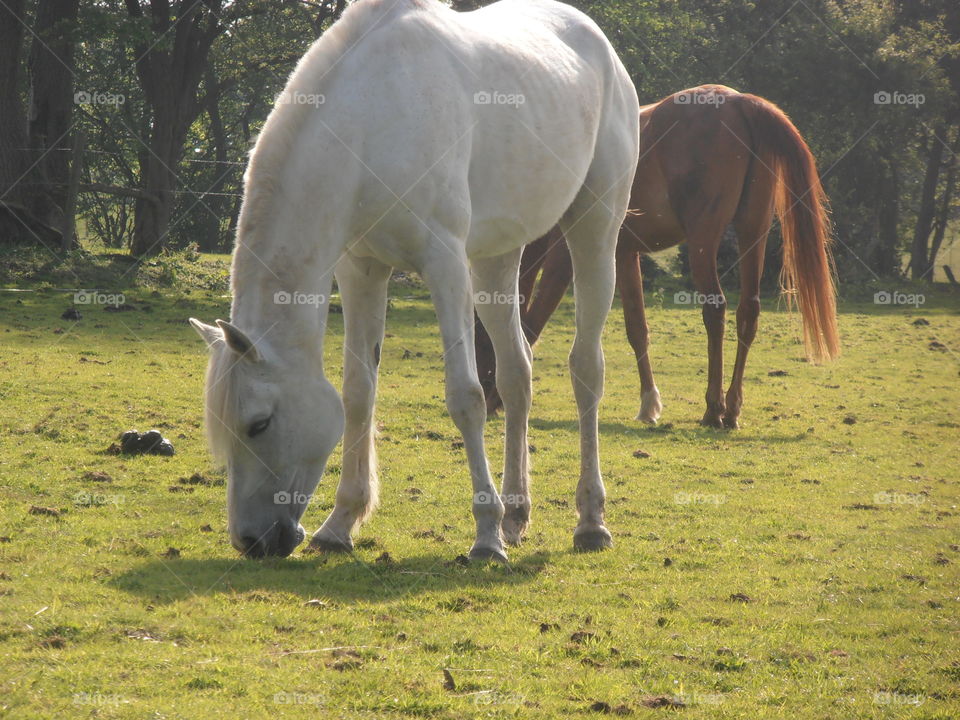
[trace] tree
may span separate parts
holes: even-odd
[[[188,130],[200,111],[197,92],[207,65],[209,51],[214,41],[225,29],[218,14],[222,8],[222,0],[181,0],[172,4],[166,0],[149,0],[145,6],[138,0],[125,0],[126,11],[143,29],[140,40],[134,46],[136,72],[143,92],[149,138],[140,141],[143,147],[138,151],[141,187],[147,197],[137,198],[132,254],[139,256],[160,252],[166,242],[178,183],[176,168],[180,162]]]
[[[72,120],[75,106],[73,89],[74,69],[74,52],[79,0],[38,0],[28,65],[30,85],[29,146],[37,158],[32,174],[35,185],[30,200],[30,211],[41,223],[57,228],[61,228],[69,171]],[[72,242],[72,238],[67,238],[67,246]]]

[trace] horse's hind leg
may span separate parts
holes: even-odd
[[[470,271],[465,255],[454,255],[452,249],[463,245],[454,238],[439,238],[446,248],[437,247],[427,254],[431,261],[421,272],[430,290],[439,323],[444,352],[446,399],[448,410],[463,439],[473,487],[473,512],[476,523],[476,540],[470,552],[470,558],[506,560],[501,533],[501,522],[504,512],[503,504],[492,482],[485,452],[483,430],[486,417],[484,394],[478,379],[474,343],[474,301]]]
[[[724,425],[729,428],[738,428],[743,399],[742,385],[747,356],[757,331],[761,305],[759,292],[764,262],[766,242],[772,220],[773,210],[773,182],[765,185],[756,180],[749,191],[748,202],[740,210],[734,224],[738,238],[741,294],[736,313],[738,344],[732,380],[726,396],[726,409],[723,418]]]
[[[502,528],[505,541],[512,545],[519,545],[529,524],[531,505],[529,490],[529,468],[527,435],[531,396],[531,373],[532,351],[521,329],[516,269],[521,249],[507,255],[473,262],[474,288],[477,301],[476,309],[489,334],[495,350],[497,371],[496,380],[497,388],[505,406],[505,438],[503,480],[501,498],[505,506]]]
[[[722,428],[725,405],[723,390],[723,347],[726,300],[721,287],[717,270],[717,253],[725,224],[715,216],[705,222],[701,222],[687,232],[691,270],[695,287],[702,302],[702,316],[708,338],[708,385],[706,393],[706,411],[701,421],[703,425]]]
[[[656,424],[662,411],[662,405],[659,391],[655,384],[648,352],[649,346],[648,326],[646,320],[640,260],[640,255],[633,243],[621,239],[618,243],[616,255],[617,282],[620,292],[627,335],[636,358],[641,384],[641,406],[636,419],[651,424]]]
[[[352,530],[374,510],[378,499],[378,484],[375,446],[374,409],[379,362],[384,333],[387,291],[391,268],[373,259],[355,257],[347,254],[339,262],[335,271],[343,306],[345,330],[344,349],[343,401],[345,413],[345,427],[341,476],[337,490],[334,508],[319,530],[312,536],[311,545],[324,550],[349,551],[354,546],[351,537]]]
[[[590,206],[593,196],[582,192],[561,223],[571,255],[574,272],[576,335],[569,357],[569,365],[579,416],[581,463],[576,498],[579,521],[574,534],[574,546],[578,551],[599,550],[612,546],[612,538],[604,524],[605,492],[599,466],[598,427],[598,407],[603,394],[604,376],[604,358],[601,343],[602,329],[613,299],[615,283],[615,245],[622,216],[612,211],[601,200]]]

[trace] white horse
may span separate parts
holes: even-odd
[[[580,421],[581,464],[576,496],[579,521],[573,538],[577,549],[602,549],[612,543],[604,522],[604,491],[599,467],[597,413],[603,387],[602,327],[612,302],[615,279],[614,251],[638,157],[638,99],[628,74],[599,28],[581,12],[552,0],[505,0],[474,12],[460,14],[433,0],[357,0],[301,59],[265,124],[250,158],[233,260],[231,321],[212,326],[190,319],[211,350],[206,389],[206,420],[212,450],[227,465],[229,530],[233,545],[248,556],[288,555],[305,537],[299,521],[335,446],[343,435],[343,463],[334,508],[311,542],[326,550],[352,550],[351,534],[376,506],[378,496],[373,413],[391,267],[418,271],[429,288],[440,324],[445,359],[447,407],[463,438],[472,482],[476,538],[470,557],[506,560],[504,543],[520,543],[530,515],[527,426],[531,397],[531,350],[521,330],[516,296],[521,248],[560,221],[575,267],[576,334],[569,360]],[[493,341],[506,417],[503,501],[493,485],[484,447],[485,404],[475,365],[473,323],[475,306]],[[333,273],[341,294],[345,327],[343,400],[325,377],[321,358]]]

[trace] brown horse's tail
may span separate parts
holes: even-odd
[[[830,253],[831,230],[827,212],[827,199],[820,182],[814,157],[797,129],[783,111],[768,101],[754,95],[740,95],[746,101],[741,105],[752,133],[754,148],[758,156],[776,174],[775,208],[780,222],[783,241],[783,261],[780,284],[789,301],[796,300],[802,314],[804,338],[808,356],[815,361],[831,360],[839,355],[840,344],[837,326],[832,257]]]

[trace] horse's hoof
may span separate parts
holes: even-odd
[[[724,423],[722,417],[708,412],[708,413],[704,415],[700,422],[701,425],[705,427],[711,427],[717,429],[724,429]]]
[[[468,558],[472,561],[493,561],[504,564],[508,564],[508,558],[504,552],[495,548],[479,547],[475,546],[470,550]]]
[[[727,416],[722,417],[723,426],[726,428],[735,430],[740,428],[739,423],[737,417]]]
[[[613,544],[612,537],[608,530],[602,526],[600,528],[574,532],[574,547],[577,552],[594,552],[612,548]]]
[[[529,523],[529,509],[521,508],[508,508],[501,524],[501,532],[506,543],[511,546],[519,546],[522,542],[525,536]]]
[[[311,539],[308,548],[314,551],[326,553],[351,553],[354,549],[352,541],[345,543],[344,542],[321,537],[314,535]]]
[[[659,393],[656,389],[642,394],[641,399],[641,407],[635,419],[651,425],[656,425],[662,413],[662,405]]]

